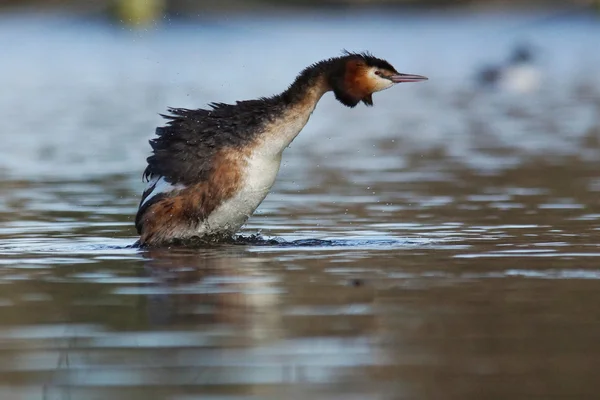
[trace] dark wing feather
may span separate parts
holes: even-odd
[[[158,179],[153,185],[148,185],[142,194],[142,196],[140,200],[140,203],[138,207],[140,207],[142,204],[146,199],[153,191],[155,189],[157,182],[158,184]],[[146,176],[144,177],[149,180]]]
[[[156,138],[149,141],[154,154],[147,158],[148,165],[144,172],[144,178],[148,180],[157,176],[163,176],[168,183],[182,183],[188,185],[206,180],[210,172],[213,158],[218,150],[228,147],[242,147],[250,142],[260,132],[263,125],[284,110],[275,97],[264,99],[237,102],[233,105],[222,103],[210,103],[211,110],[201,109],[193,110],[181,108],[169,108],[169,115],[163,115],[168,121],[166,125],[156,129]]]
[[[169,197],[169,193],[161,193],[154,196],[152,198],[142,205],[144,200],[147,195],[145,190],[140,206],[137,212],[135,220],[135,226],[138,234],[142,234],[143,223],[142,218],[143,220],[144,215],[148,209],[148,208],[166,198]]]

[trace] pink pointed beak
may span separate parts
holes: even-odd
[[[419,82],[423,81],[428,80],[428,78],[423,76],[417,75],[407,74],[403,74],[399,73],[394,75],[389,76],[389,78],[392,82],[396,83],[409,82]]]

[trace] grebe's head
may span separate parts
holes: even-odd
[[[398,73],[393,66],[385,60],[377,58],[369,53],[352,53],[345,51],[343,56],[337,59],[336,67],[329,76],[329,83],[337,99],[343,104],[349,107],[354,107],[361,101],[368,106],[373,106],[372,94],[376,92],[384,90],[398,83],[407,82],[419,82],[429,79],[423,76]]]

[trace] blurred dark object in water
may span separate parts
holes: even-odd
[[[112,13],[117,20],[124,24],[133,26],[144,27],[156,22],[165,13],[166,9],[167,0],[112,0]]]
[[[518,93],[528,93],[536,91],[539,87],[541,82],[541,73],[538,66],[535,65],[535,56],[532,47],[528,45],[522,44],[514,49],[512,54],[508,61],[504,65],[489,66],[482,68],[477,75],[477,82],[480,87],[499,89],[504,91]]]
[[[527,2],[509,2],[462,0],[458,1],[440,0],[280,0],[222,0],[217,2],[209,0],[98,0],[92,1],[70,0],[0,0],[0,7],[33,8],[52,8],[86,12],[94,12],[102,10],[117,9],[122,7],[145,8],[141,13],[145,15],[154,8],[159,4],[163,11],[177,15],[196,15],[201,11],[254,11],[258,8],[266,9],[281,8],[331,8],[364,7],[389,8],[393,7],[412,8],[428,8],[465,7],[475,9],[487,8],[514,9],[526,9],[534,7],[574,8],[597,13],[600,9],[600,0],[574,0],[570,1],[550,0],[539,0]]]

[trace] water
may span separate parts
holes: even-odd
[[[598,78],[600,24],[591,17],[559,13],[516,15],[388,15],[363,13],[270,19],[256,16],[191,22],[167,21],[155,31],[132,32],[97,21],[25,15],[3,16],[0,31],[3,59],[0,77],[0,173],[0,399],[307,399],[418,399],[595,398],[599,389],[600,219],[600,82]],[[401,86],[374,96],[375,108],[344,109],[329,96],[320,103],[308,126],[288,150],[277,185],[242,232],[246,242],[199,249],[141,250],[129,247],[136,239],[132,221],[142,189],[141,174],[149,148],[147,143],[167,106],[195,107],[210,101],[231,101],[279,92],[308,63],[337,54],[343,48],[371,51],[390,60],[400,71],[430,76],[428,83]],[[539,47],[547,85],[538,93],[522,95],[475,90],[470,79],[478,64],[503,60],[519,40],[529,41]]]

